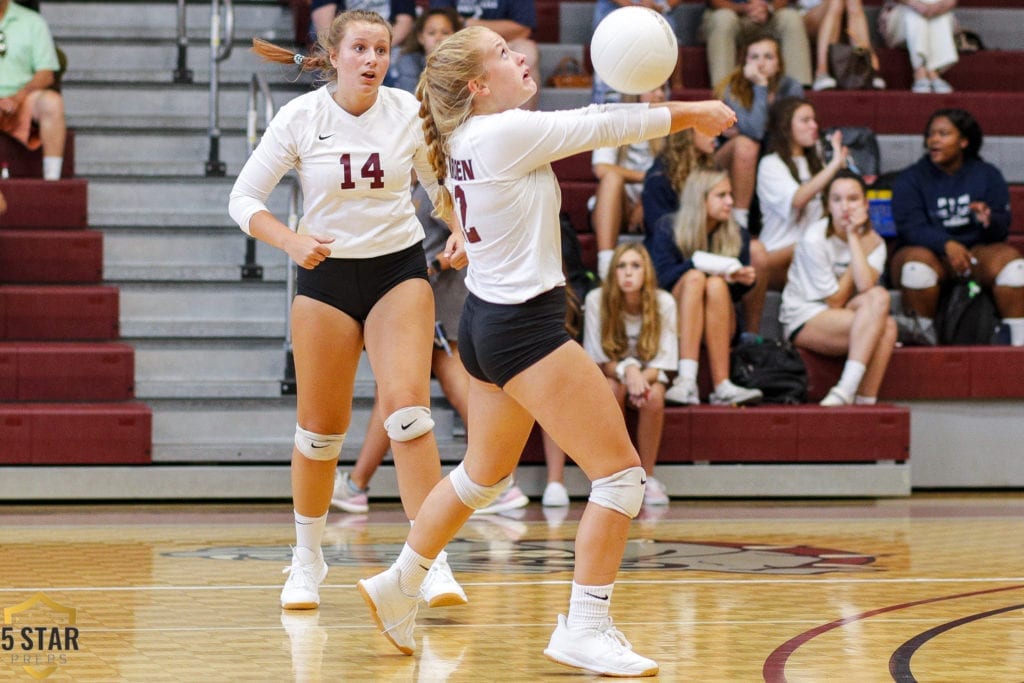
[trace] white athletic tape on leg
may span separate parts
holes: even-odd
[[[642,467],[631,467],[603,478],[593,481],[589,501],[608,509],[614,510],[633,518],[639,513],[642,505],[646,481],[646,475]]]
[[[339,457],[346,434],[323,435],[308,431],[296,424],[296,430],[294,444],[301,454],[312,460],[325,461],[335,460]]]
[[[938,274],[929,266],[921,262],[910,261],[902,265],[900,281],[901,286],[907,289],[926,289],[934,286],[938,284]]]
[[[1007,263],[1004,267],[997,275],[994,282],[995,286],[1018,287],[1024,287],[1024,259],[1015,259]]]
[[[471,479],[465,469],[464,463],[460,463],[448,476],[457,495],[464,505],[476,510],[486,507],[499,497],[510,484],[512,480],[512,475],[508,476],[491,486],[485,486],[478,484]]]
[[[384,425],[390,439],[401,442],[409,441],[419,437],[431,431],[435,424],[431,417],[430,409],[422,406],[412,406],[399,409],[394,412],[384,421]]]

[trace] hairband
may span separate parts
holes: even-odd
[[[293,55],[293,60],[295,64],[301,66],[306,58],[302,55],[297,53]]]

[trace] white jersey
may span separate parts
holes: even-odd
[[[786,339],[802,325],[828,307],[825,300],[837,292],[839,287],[838,281],[850,267],[851,257],[848,244],[836,235],[826,236],[829,222],[827,218],[812,224],[795,249],[782,297],[780,318]],[[867,257],[868,264],[878,273],[883,272],[887,254],[886,246],[883,240]]]
[[[756,184],[762,219],[762,226],[759,237],[768,252],[772,252],[797,243],[809,225],[821,219],[824,213],[821,197],[815,196],[800,210],[794,209],[792,203],[797,189],[812,178],[806,157],[798,156],[793,158],[800,180],[795,179],[776,152],[762,158],[758,166]]]
[[[457,212],[466,235],[466,249],[470,261],[466,285],[473,294],[490,303],[519,304],[563,284],[559,219],[561,192],[549,162],[598,147],[625,144],[667,135],[670,127],[670,113],[667,107],[650,108],[647,104],[592,105],[578,110],[540,112],[515,109],[496,114],[473,116],[456,130],[450,138],[449,174],[445,181],[454,199]]]
[[[678,342],[676,318],[677,305],[671,294],[659,289],[656,293],[661,330],[657,355],[647,362],[641,362],[644,368],[655,368],[663,372],[676,371],[678,363]],[[584,310],[584,350],[596,363],[601,364],[620,359],[610,359],[602,348],[601,335],[601,306],[602,288],[596,288],[586,295]],[[628,344],[626,356],[637,358],[637,342],[641,333],[642,316],[626,314],[623,317]]]
[[[438,186],[429,163],[418,112],[419,103],[411,93],[386,87],[379,88],[376,102],[360,116],[349,115],[332,97],[332,86],[326,86],[295,98],[280,109],[237,178],[229,200],[229,214],[246,233],[253,214],[267,209],[265,201],[285,173],[294,168],[298,174],[303,194],[303,215],[297,229],[300,234],[311,233],[335,237],[330,245],[332,258],[367,258],[396,252],[422,241],[424,233],[411,200],[410,172],[413,168],[433,198]]]

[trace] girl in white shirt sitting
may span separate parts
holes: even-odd
[[[601,288],[590,291],[585,300],[584,350],[601,368],[621,408],[635,409],[638,414],[636,442],[642,466],[647,474],[647,482],[643,500],[645,505],[664,505],[669,501],[662,484],[652,476],[661,443],[664,414],[664,398],[668,372],[676,369],[678,349],[675,303],[671,295],[657,287],[654,268],[647,250],[640,243],[624,243],[615,248],[610,265],[610,271]]]
[[[897,338],[896,324],[889,314],[890,298],[887,290],[877,283],[886,260],[886,243],[872,228],[868,218],[868,205],[865,182],[851,171],[841,170],[825,189],[829,216],[813,224],[797,246],[782,297],[780,316],[785,335],[799,347],[825,355],[847,357],[841,378],[821,402],[824,407],[854,404],[874,404]]]
[[[768,289],[779,290],[783,288],[795,245],[809,226],[824,216],[820,195],[824,187],[846,163],[848,152],[842,145],[842,134],[837,130],[829,140],[833,154],[828,164],[824,164],[818,151],[819,130],[813,106],[804,99],[786,98],[776,102],[770,109],[765,156],[759,161],[757,176],[757,196],[759,201],[762,225],[758,237],[768,252]]]

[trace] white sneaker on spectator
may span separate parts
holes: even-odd
[[[549,482],[546,486],[542,498],[542,506],[547,507],[568,507],[570,503],[569,496],[565,487],[561,482]]]
[[[837,385],[831,388],[825,398],[818,405],[825,407],[839,407],[853,404],[853,397],[850,396]]]
[[[464,591],[455,579],[447,560],[447,555],[446,551],[441,551],[428,572],[419,591],[429,607],[455,606],[468,603],[468,599]]]
[[[823,75],[816,77],[812,85],[812,91],[819,91],[835,89],[838,85],[836,80],[832,77],[828,75]]]
[[[941,78],[936,78],[931,80],[930,87],[931,85],[931,92],[941,94],[948,94],[954,91],[953,87],[948,82]]]
[[[529,499],[521,490],[518,486],[512,484],[502,492],[502,494],[488,506],[474,511],[473,515],[482,515],[495,514],[523,507],[529,504]]]
[[[643,506],[663,506],[669,504],[669,498],[663,484],[652,476],[648,476],[646,482],[645,490],[643,498]]]
[[[332,505],[346,512],[358,514],[368,512],[368,489],[359,489],[351,480],[347,472],[336,471],[334,487],[331,501]]]
[[[748,405],[753,405],[759,403],[763,397],[763,393],[758,389],[747,388],[736,385],[729,380],[725,380],[710,395],[709,400],[712,405],[733,405],[737,406]]]
[[[557,625],[544,652],[545,656],[559,664],[603,675],[622,677],[655,676],[659,669],[657,662],[632,652],[632,646],[621,632],[614,627],[610,618],[606,618],[598,628],[569,629],[564,615],[558,615]]]
[[[912,93],[917,93],[919,94],[932,92],[932,82],[928,79],[918,79],[913,82],[911,89]]]
[[[289,574],[281,593],[281,605],[283,609],[302,610],[317,608],[320,604],[319,587],[328,573],[328,567],[323,558],[322,551],[315,552],[310,549],[302,547],[294,547],[293,552],[292,563],[282,571]]]
[[[677,377],[671,386],[666,390],[664,399],[666,403],[678,405],[699,405],[700,401],[697,385],[695,381],[691,380],[685,380]]]
[[[387,570],[368,579],[358,580],[357,586],[382,634],[398,649],[404,654],[411,655],[415,649],[413,634],[415,627],[415,619],[418,608],[419,596],[407,596],[401,591],[399,570],[395,565]]]

